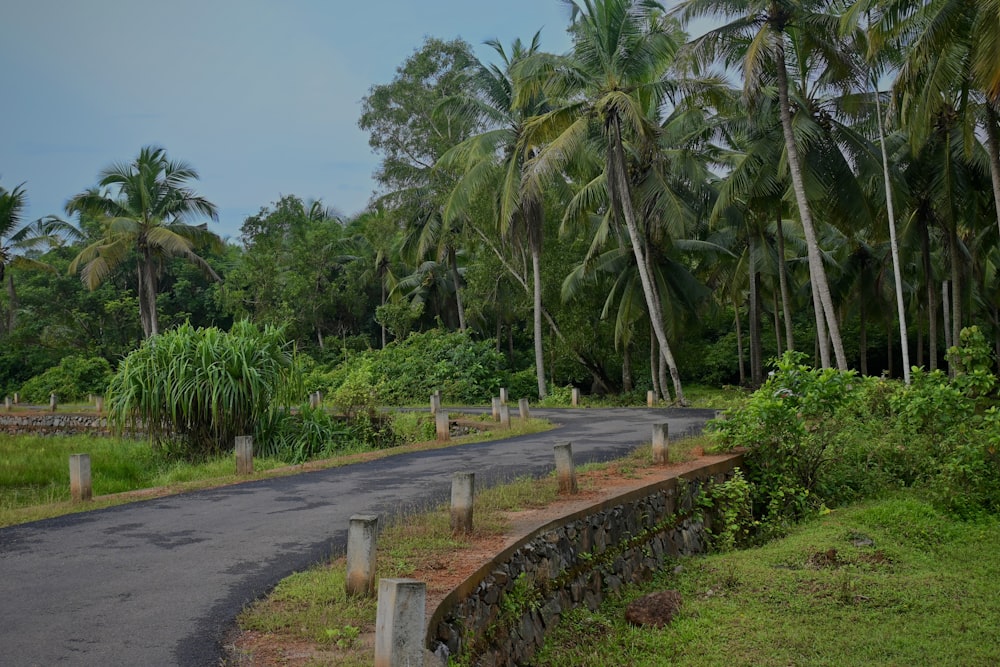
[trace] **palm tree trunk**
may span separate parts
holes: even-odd
[[[816,323],[816,347],[820,359],[820,363],[823,368],[830,368],[830,352],[829,339],[826,328],[826,321],[822,314],[822,308],[815,281],[811,280],[810,284],[812,295],[813,306]]]
[[[734,298],[735,325],[737,337],[738,366],[739,370],[739,380],[740,386],[746,386],[746,374],[743,350],[742,331],[740,314],[738,304]]]
[[[385,278],[383,274],[380,279],[381,285],[381,300],[380,305],[385,306],[387,296],[386,291]],[[381,324],[381,348],[384,349],[387,344],[387,330],[385,324]]]
[[[799,157],[794,138],[788,92],[788,79],[785,61],[783,35],[777,33],[775,37],[776,65],[779,100],[779,110],[783,131],[789,170],[807,245],[810,273],[814,294],[818,299],[816,306],[817,334],[822,327],[819,321],[825,317],[839,370],[847,370],[847,363],[835,310],[826,276],[806,194]],[[829,367],[828,359],[823,367]]]
[[[878,119],[878,130],[882,157],[887,211],[888,217],[897,307],[904,381],[905,385],[910,385],[910,368],[904,298],[902,290],[902,282],[891,184],[888,159],[882,122],[881,110],[878,91],[876,90],[875,96]]]
[[[456,254],[454,248],[449,248],[448,253],[449,268],[452,274],[455,291],[455,298],[459,321],[459,330],[464,333],[466,330],[466,324],[464,307],[461,294],[461,279],[458,271]]]
[[[959,239],[957,231],[957,225],[953,224],[949,232],[949,249],[951,265],[952,328],[952,337],[953,345],[958,345],[963,321],[962,302],[962,270],[958,244]]]
[[[524,202],[525,216],[528,221],[528,233],[532,264],[533,284],[533,331],[537,386],[539,399],[545,398],[547,392],[545,378],[542,321],[542,283],[540,263],[541,247],[541,235],[543,210],[540,203],[530,198]]]
[[[622,391],[626,393],[633,391],[633,381],[631,363],[631,340],[626,340],[623,345],[622,358]]]
[[[141,258],[138,270],[139,283],[138,287],[140,307],[140,317],[146,339],[159,334],[156,302],[156,282],[154,262],[147,249],[142,249]]]
[[[995,209],[997,218],[998,230],[1000,230],[1000,130],[998,130],[998,113],[987,101],[986,108],[986,134]]]
[[[659,305],[654,297],[652,282],[647,270],[638,230],[635,220],[625,166],[625,160],[618,119],[614,118],[608,123],[611,134],[608,147],[608,184],[613,204],[617,204],[627,228],[635,257],[652,327],[655,333],[660,350],[669,368],[673,382],[676,401],[682,406],[686,405],[677,367],[663,328],[662,317]]]
[[[791,306],[791,299],[786,270],[785,247],[781,209],[780,204],[778,210],[776,230],[778,245],[778,269],[782,303],[782,308],[785,328],[787,351],[794,351],[794,337]]]
[[[952,333],[950,318],[952,314],[950,303],[950,292],[949,281],[942,281],[943,319],[943,325],[945,333],[945,344],[946,350],[951,348],[953,344]]]
[[[758,276],[756,269],[756,239],[752,234],[749,241],[748,255],[749,279],[749,326],[750,350],[751,382],[756,387],[762,383],[760,314],[759,309]]]
[[[933,279],[928,225],[924,221],[920,221],[922,259],[924,275],[927,305],[928,333],[928,362],[929,368],[932,372],[937,369],[937,336],[936,291]]]
[[[654,393],[658,401],[663,398],[662,388],[659,379],[659,372],[658,374],[659,363],[658,363],[660,356],[657,349],[655,332],[650,328],[650,375]]]
[[[782,347],[779,304],[778,299],[778,295],[772,290],[773,323],[774,329],[774,333],[776,341],[776,350],[779,354]]]
[[[864,305],[865,301],[862,297],[860,300],[859,312],[860,310],[859,341],[859,369],[862,376],[868,375],[867,329],[866,314]]]

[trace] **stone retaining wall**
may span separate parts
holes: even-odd
[[[694,511],[695,499],[705,483],[729,479],[743,458],[737,454],[674,478],[639,489],[547,524],[500,554],[444,599],[428,622],[426,646],[440,656],[445,646],[449,655],[461,653],[470,657],[469,664],[485,667],[525,664],[542,644],[546,632],[554,626],[562,613],[582,604],[595,610],[609,592],[618,592],[625,584],[646,581],[672,557],[701,553],[705,547],[706,521],[710,526],[711,516],[698,517]]]
[[[74,435],[82,433],[91,433],[95,435],[108,435],[107,423],[106,418],[93,413],[43,413],[19,412],[17,413],[0,413],[0,432],[12,435]]]

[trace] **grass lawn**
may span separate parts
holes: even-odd
[[[789,537],[756,549],[684,560],[678,575],[670,567],[653,582],[606,602],[595,614],[581,609],[566,616],[534,662],[535,666],[605,666],[612,655],[616,665],[644,666],[663,665],[797,665],[988,666],[1000,663],[1000,520],[961,524],[940,514],[914,496],[908,494],[838,510],[797,528]],[[662,630],[634,628],[623,621],[625,606],[645,593],[672,588],[682,593],[683,605],[673,624]]]

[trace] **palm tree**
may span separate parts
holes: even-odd
[[[98,186],[77,194],[65,205],[68,213],[90,213],[102,219],[103,236],[82,250],[70,265],[70,272],[80,271],[81,279],[89,289],[96,289],[116,268],[129,261],[135,261],[141,321],[146,338],[159,333],[156,303],[158,280],[167,258],[179,255],[202,269],[211,279],[222,281],[195,249],[206,243],[221,245],[221,238],[207,230],[207,224],[193,225],[185,222],[190,216],[201,215],[217,220],[216,206],[193,191],[186,183],[199,177],[197,173],[188,163],[169,160],[162,147],[148,146],[142,148],[133,162],[113,164],[100,173]]]
[[[21,226],[21,218],[26,202],[26,192],[22,183],[9,192],[0,185],[0,283],[6,278],[6,288],[9,300],[6,327],[7,333],[12,332],[16,324],[18,301],[13,274],[7,269],[31,269],[55,272],[51,266],[27,254],[31,251],[46,246],[50,248],[60,244],[65,239],[80,239],[80,233],[76,228],[54,216],[41,218],[27,225]]]
[[[532,59],[524,61],[529,79],[546,82],[558,106],[528,122],[524,139],[544,145],[527,173],[529,179],[546,179],[565,172],[567,165],[596,134],[604,150],[604,184],[615,219],[625,223],[652,326],[662,355],[670,370],[677,403],[685,404],[679,373],[664,328],[661,304],[650,274],[630,177],[627,145],[653,145],[658,128],[655,118],[667,88],[664,80],[683,36],[677,24],[663,16],[663,7],[649,0],[567,0],[576,15],[571,30],[574,40],[573,51],[566,60]]]
[[[520,224],[525,228],[532,262],[533,331],[536,375],[539,399],[546,397],[542,319],[541,251],[544,220],[543,193],[523,178],[524,165],[541,147],[523,139],[526,120],[544,110],[544,98],[538,94],[521,94],[517,89],[520,83],[511,73],[517,64],[539,52],[539,32],[527,47],[518,39],[513,44],[509,56],[501,44],[494,40],[486,42],[500,56],[503,66],[478,64],[472,79],[477,95],[447,102],[461,107],[464,114],[475,119],[469,124],[487,128],[460,143],[443,155],[438,164],[451,169],[460,168],[462,174],[445,205],[445,220],[451,220],[464,214],[481,191],[495,193],[493,204],[496,228],[501,237],[507,236],[513,226]]]
[[[811,63],[822,62],[825,69],[821,80],[835,82],[839,74],[854,70],[842,60],[843,52],[833,38],[837,33],[837,18],[822,13],[827,3],[814,0],[795,2],[788,0],[750,0],[736,4],[725,0],[684,0],[675,11],[686,20],[704,16],[720,16],[731,22],[706,34],[692,44],[693,50],[711,58],[720,56],[728,66],[741,64],[744,72],[744,89],[748,99],[755,100],[771,84],[776,85],[785,154],[794,195],[807,244],[807,252],[815,304],[816,322],[823,367],[830,367],[829,351],[825,343],[828,331],[838,367],[846,371],[847,365],[836,311],[827,279],[803,174],[803,161],[793,124],[787,49],[792,46],[792,61],[803,73]],[[798,81],[803,89],[808,85],[808,81]]]

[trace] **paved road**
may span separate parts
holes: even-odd
[[[391,457],[368,463],[180,495],[0,529],[0,664],[10,667],[41,665],[103,666],[218,665],[221,639],[243,606],[271,589],[282,577],[344,551],[349,516],[361,512],[376,512],[384,516],[424,507],[446,500],[454,471],[476,471],[477,486],[484,487],[524,474],[541,475],[553,469],[552,444],[571,441],[577,464],[618,457],[651,437],[651,424],[669,421],[671,436],[698,431],[712,412],[707,410],[655,409],[589,409],[581,410],[533,410],[533,414],[563,425],[559,429],[542,434]]]

